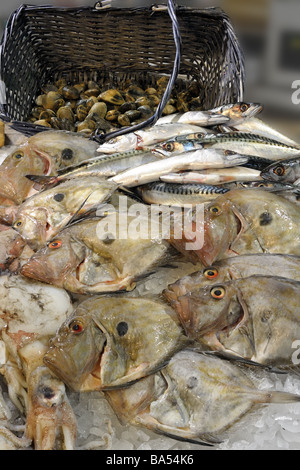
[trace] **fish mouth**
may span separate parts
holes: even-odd
[[[261,104],[257,103],[253,103],[250,107],[248,111],[246,113],[247,118],[253,117],[254,116],[258,114],[263,111],[263,106]]]
[[[103,343],[102,348],[94,361],[89,359],[84,363],[84,367],[78,369],[78,363],[67,351],[64,345],[64,340],[60,341],[56,336],[50,340],[50,346],[43,358],[43,361],[48,368],[53,372],[74,391],[89,391],[102,390],[102,379],[101,377],[102,363],[105,358],[105,353],[107,349],[107,339],[104,331],[101,330],[105,337]]]
[[[4,171],[0,171],[0,197],[11,200],[18,204],[22,203],[23,202],[23,198],[20,194],[20,192],[18,188],[17,180],[18,180],[17,174],[13,174],[13,172],[12,171],[2,170]]]
[[[26,277],[34,279],[40,281],[45,282],[48,284],[54,284],[59,287],[63,287],[63,281],[60,281],[59,276],[55,275],[55,271],[44,262],[42,258],[35,258],[34,256],[22,266],[20,270],[20,274]]]
[[[42,160],[44,165],[44,169],[43,174],[46,176],[50,175],[53,169],[53,165],[52,160],[48,154],[40,150],[39,148],[35,147],[34,146],[33,150],[41,159]]]
[[[154,147],[151,151],[151,152],[154,156],[166,158],[171,156],[171,153],[166,151],[163,149],[158,147]]]

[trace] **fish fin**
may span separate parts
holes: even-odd
[[[145,205],[146,205],[142,198],[141,199],[135,190],[137,188],[130,189],[132,188],[127,188],[123,186],[120,186],[117,188],[119,192],[127,196],[128,196],[134,200]]]
[[[174,432],[174,433],[160,429],[156,426],[153,430],[157,433],[176,440],[178,441],[187,442],[200,445],[202,446],[206,446],[213,447],[213,446],[221,443],[222,441],[219,439],[215,437],[210,434],[202,435],[199,436],[199,438],[195,437],[194,439],[178,435]]]
[[[237,355],[229,351],[206,351],[200,350],[201,354],[217,357],[221,359],[231,361],[235,361],[243,364],[249,366],[259,367],[260,368],[266,370],[271,373],[284,374],[288,373],[286,371],[270,365],[266,365]],[[194,349],[192,350],[197,350],[197,345]]]
[[[58,181],[56,176],[46,175],[25,175],[28,180],[29,178],[29,180],[39,184],[42,185],[47,185],[55,183]]]
[[[269,393],[269,398],[268,402],[273,403],[281,404],[288,403],[293,403],[300,402],[300,395],[295,394],[287,392],[275,391]]]

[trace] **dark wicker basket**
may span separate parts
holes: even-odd
[[[108,78],[118,80],[125,77],[143,77],[149,84],[154,76],[165,74],[171,75],[176,50],[172,30],[172,23],[167,11],[154,11],[150,8],[129,9],[115,8],[100,10],[92,7],[70,8],[47,6],[32,6],[22,5],[8,20],[2,41],[0,76],[5,93],[0,108],[3,119],[22,123],[30,128],[34,125],[25,122],[31,112],[34,101],[43,85],[57,78],[64,77],[70,81],[88,79],[104,81]],[[177,7],[176,12],[182,42],[181,63],[178,77],[183,77],[188,81],[196,81],[200,86],[203,109],[208,109],[222,104],[240,101],[243,95],[244,75],[243,60],[239,45],[228,17],[221,10],[212,8],[201,10],[182,7]]]

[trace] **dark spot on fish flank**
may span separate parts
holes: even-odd
[[[268,212],[263,212],[259,217],[259,222],[260,226],[265,226],[271,224],[271,223],[273,219],[272,215]]]
[[[71,160],[73,157],[74,156],[73,151],[72,149],[67,148],[62,151],[62,155],[61,156],[63,160]]]
[[[55,201],[60,202],[64,199],[65,195],[62,193],[58,193],[53,196],[53,197]]]
[[[296,193],[296,200],[299,201],[300,199],[300,193]]]
[[[126,322],[122,321],[123,322],[119,322],[116,328],[117,328],[118,335],[122,337],[123,336],[127,333],[128,329],[128,324]]]
[[[42,387],[40,391],[44,398],[49,399],[50,399],[54,398],[55,394],[55,393],[51,387]]]
[[[187,383],[187,387],[188,389],[192,389],[196,387],[198,383],[198,381],[197,377],[193,376],[192,376],[188,378]]]

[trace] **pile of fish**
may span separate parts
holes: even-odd
[[[76,449],[77,419],[68,398],[68,389],[82,393],[101,392],[122,423],[147,429],[176,439],[209,446],[222,442],[237,422],[249,412],[259,415],[262,405],[276,403],[282,405],[300,402],[300,394],[258,388],[257,377],[283,376],[296,370],[295,345],[300,339],[300,232],[299,179],[300,145],[275,130],[256,117],[263,107],[258,104],[242,102],[223,106],[207,111],[189,111],[162,116],[152,127],[120,136],[101,145],[77,133],[61,130],[43,131],[25,140],[0,164],[0,270],[0,288],[2,303],[0,310],[0,371],[6,383],[9,399],[23,417],[23,427],[13,426],[11,412],[4,398],[0,397],[0,444],[3,448]]]

